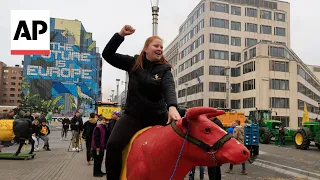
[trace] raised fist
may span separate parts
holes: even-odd
[[[119,34],[120,34],[120,36],[124,37],[125,36],[133,34],[135,31],[135,30],[132,26],[128,25],[125,25],[121,30]]]

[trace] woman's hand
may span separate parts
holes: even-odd
[[[167,124],[170,124],[173,120],[177,120],[181,119],[181,117],[179,113],[176,108],[177,107],[172,106],[170,108],[169,106],[168,119]]]
[[[135,30],[132,26],[128,25],[125,25],[121,30],[119,34],[120,36],[125,37],[125,36],[133,34],[135,31]]]

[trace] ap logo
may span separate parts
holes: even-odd
[[[50,55],[50,12],[47,10],[12,10],[11,13],[11,55]]]

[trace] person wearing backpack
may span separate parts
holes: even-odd
[[[240,143],[244,144],[244,129],[241,125],[240,127],[240,122],[238,119],[236,122],[237,126],[234,128],[233,133],[233,137]],[[245,162],[243,162],[242,165],[242,171],[239,173],[243,175],[247,175],[245,164]],[[233,166],[231,163],[229,169],[226,170],[225,173],[229,173],[233,174]]]

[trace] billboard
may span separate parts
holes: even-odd
[[[74,20],[69,20],[55,19],[51,18],[50,22],[51,26],[51,30],[50,55],[30,55],[24,57],[24,78],[22,83],[23,89],[23,101],[30,100],[22,104],[33,107],[37,107],[38,111],[42,111],[52,112],[56,114],[71,114],[78,110],[83,113],[90,113],[94,111],[94,103],[99,96],[99,77],[101,74],[101,57],[95,45],[95,41],[92,40],[92,33],[86,32],[80,21]]]

